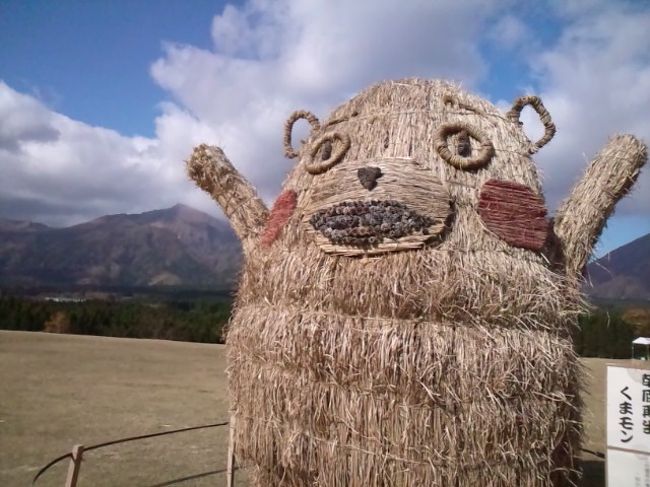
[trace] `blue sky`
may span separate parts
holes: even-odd
[[[16,90],[35,95],[53,109],[86,123],[113,128],[124,134],[153,136],[153,121],[158,112],[157,104],[167,96],[149,75],[149,65],[162,55],[162,44],[167,41],[189,44],[206,48],[211,46],[210,27],[213,15],[224,7],[220,2],[204,0],[162,0],[157,2],[138,0],[117,2],[78,0],[51,1],[47,0],[1,0],[0,5],[0,77]]]
[[[0,6],[0,37],[2,44],[0,51],[0,77],[16,90],[34,95],[53,109],[83,122],[115,129],[125,135],[154,136],[153,120],[159,111],[157,104],[169,95],[150,77],[149,66],[164,53],[162,47],[166,42],[190,45],[205,49],[212,48],[210,28],[214,15],[222,10],[226,4],[237,5],[243,2],[161,0],[152,12],[152,1],[136,0],[117,4],[107,1],[69,0],[58,2],[43,0],[3,0]],[[522,86],[534,85],[524,61],[490,42],[479,45],[488,62],[485,75],[479,82],[478,88],[494,100],[515,98]],[[521,12],[524,18],[536,17],[530,25],[542,39],[552,43],[561,26],[558,18],[532,3]]]
[[[184,202],[217,215],[213,204],[185,180],[181,162],[196,142],[209,141],[225,146],[231,158],[258,187],[266,200],[273,200],[291,163],[282,160],[279,135],[283,120],[293,109],[306,108],[324,116],[333,106],[376,80],[414,76],[451,78],[503,107],[522,93],[541,94],[559,129],[558,137],[537,155],[550,207],[556,206],[610,134],[627,130],[649,141],[650,71],[650,9],[647,3],[598,0],[519,2],[486,0],[419,2],[269,1],[230,3],[199,0],[131,1],[127,2],[6,0],[0,1],[0,117],[5,117],[0,137],[12,151],[0,152],[0,217],[40,220],[57,226],[74,223],[106,213],[142,211]],[[650,178],[645,171],[635,192],[622,203],[602,238],[600,254],[650,231]]]

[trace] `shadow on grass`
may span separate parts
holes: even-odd
[[[583,471],[582,486],[585,487],[605,487],[605,462],[601,460],[581,460],[581,466]]]
[[[221,469],[217,470],[211,471],[190,475],[188,476],[167,481],[150,486],[151,487],[165,487],[180,483],[186,482],[190,480],[193,480],[201,478],[226,472],[226,469]]]

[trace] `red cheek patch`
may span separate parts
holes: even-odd
[[[547,238],[550,226],[543,198],[536,194],[526,186],[511,182],[492,179],[486,182],[481,189],[478,207],[478,212],[488,229],[512,246],[537,251],[541,250]]]
[[[270,213],[261,237],[261,242],[264,247],[269,247],[278,237],[281,233],[283,228],[294,212],[297,202],[297,193],[292,190],[286,190],[277,198]]]

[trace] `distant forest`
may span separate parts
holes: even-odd
[[[595,309],[589,314],[580,317],[579,326],[574,333],[574,342],[577,353],[581,356],[621,359],[631,358],[632,348],[632,341],[639,336],[650,336],[650,307],[614,308],[603,308]],[[645,352],[639,347],[637,351],[637,356],[645,356]]]
[[[184,341],[218,343],[224,343],[224,331],[231,312],[232,299],[226,294],[219,297],[211,296],[194,296],[190,293],[177,296],[139,297],[128,299],[99,299],[74,302],[56,302],[28,297],[0,296],[0,329],[38,331],[119,337],[164,339]],[[599,308],[580,318],[578,327],[573,331],[576,350],[581,356],[611,358],[630,358],[632,340],[638,336],[650,336],[650,308],[637,306],[633,308]]]
[[[90,300],[74,302],[57,302],[24,297],[0,296],[0,329],[18,330],[134,338],[147,338],[197,342],[224,343],[223,332],[229,318],[231,309],[231,300],[227,297],[217,298],[154,300],[138,298],[126,300]]]

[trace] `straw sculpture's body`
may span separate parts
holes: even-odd
[[[581,308],[578,277],[615,202],[627,191],[646,158],[646,147],[631,136],[614,137],[557,215],[554,230],[546,216],[538,175],[530,155],[551,139],[555,128],[541,102],[532,96],[519,100],[508,114],[446,82],[412,79],[375,85],[338,108],[322,126],[309,112],[298,112],[287,122],[287,154],[301,157],[270,214],[218,148],[199,145],[188,164],[190,175],[221,204],[243,242],[246,261],[228,337],[229,383],[238,461],[253,463],[258,486],[542,486],[567,484],[574,476],[574,459],[580,440],[579,368],[569,333]],[[525,136],[517,115],[527,103],[538,111],[546,127],[545,138],[533,145]],[[314,129],[298,155],[290,146],[291,125],[300,117],[308,119]]]

